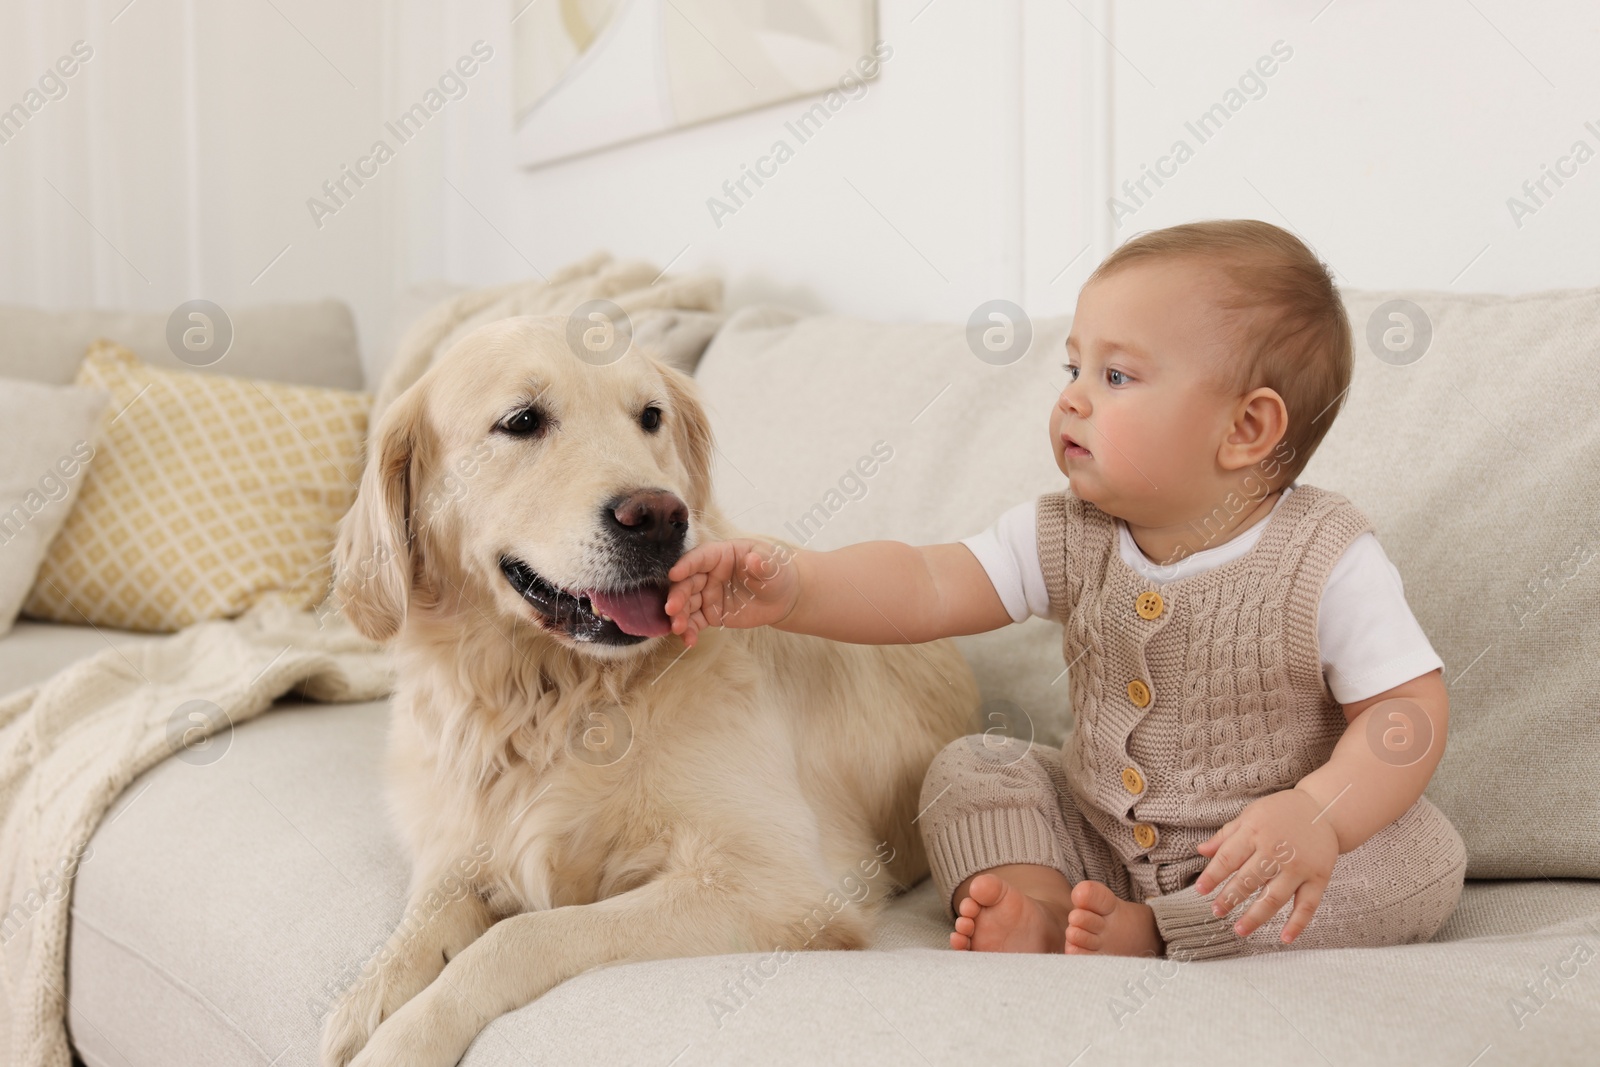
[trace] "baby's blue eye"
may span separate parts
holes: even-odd
[[[1109,369],[1107,374],[1113,385],[1122,384],[1123,381],[1126,381],[1126,375],[1118,369]],[[1120,382],[1118,378],[1122,379]]]
[[[1070,380],[1075,381],[1078,375],[1078,369],[1075,365],[1068,363],[1062,364],[1063,369],[1067,371]]]

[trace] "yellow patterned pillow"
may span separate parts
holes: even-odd
[[[359,480],[370,396],[364,393],[153,369],[112,341],[91,344],[75,384],[106,389],[113,398],[103,420],[100,450],[87,471],[79,499],[51,546],[23,609],[24,614],[53,620],[156,632],[174,631],[203,620],[237,615],[269,593],[309,609],[327,592],[337,522],[353,502]]]

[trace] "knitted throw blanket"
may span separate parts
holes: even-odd
[[[5,909],[1,919],[0,1061],[11,1067],[72,1067],[65,1021],[65,971],[71,880],[79,862],[93,863],[86,844],[109,806],[137,774],[208,735],[255,717],[293,687],[315,701],[354,701],[381,698],[393,688],[389,656],[335,615],[322,619],[269,598],[235,620],[202,622],[171,636],[102,651],[68,667],[46,681],[0,699],[0,889]],[[213,705],[193,718],[178,709],[204,707],[195,700]]]

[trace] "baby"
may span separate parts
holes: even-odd
[[[689,646],[703,626],[767,626],[855,643],[912,643],[990,630],[1037,615],[1061,622],[1074,728],[1060,751],[991,733],[958,739],[937,755],[922,786],[920,829],[956,949],[1218,958],[1300,947],[1376,946],[1428,940],[1454,909],[1462,889],[1466,853],[1458,832],[1422,794],[1443,753],[1449,714],[1441,662],[1407,605],[1400,578],[1363,513],[1342,495],[1295,481],[1335,418],[1352,376],[1351,329],[1329,272],[1300,240],[1272,224],[1230,219],[1144,233],[1113,251],[1082,288],[1064,354],[1065,385],[1049,412],[1049,442],[1069,486],[1010,507],[989,529],[956,543],[921,546],[877,540],[822,553],[751,538],[697,545],[672,566],[666,610]]]

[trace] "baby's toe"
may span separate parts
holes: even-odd
[[[960,915],[970,918],[976,918],[982,907],[972,897],[968,896],[962,898],[957,909]]]
[[[971,939],[959,932],[953,931],[950,936],[950,944],[952,949],[957,950],[966,950],[970,949]]]
[[[1085,909],[1075,908],[1068,914],[1069,930],[1079,930],[1092,935],[1098,935],[1104,931],[1107,921],[1105,916],[1097,912]]]
[[[1000,899],[1006,888],[1005,883],[995,875],[984,873],[974,878],[968,890],[969,897],[982,906],[987,907],[995,905]]]
[[[970,937],[974,934],[976,925],[975,919],[965,916],[960,916],[955,921],[954,926],[956,931],[965,936]]]
[[[1102,916],[1110,915],[1119,904],[1119,900],[1107,886],[1097,881],[1086,880],[1078,883],[1072,889],[1071,900],[1075,908],[1095,912]]]
[[[1098,950],[1100,943],[1099,935],[1082,927],[1069,925],[1066,934],[1065,952],[1070,953],[1080,952],[1085,953],[1092,953]]]

